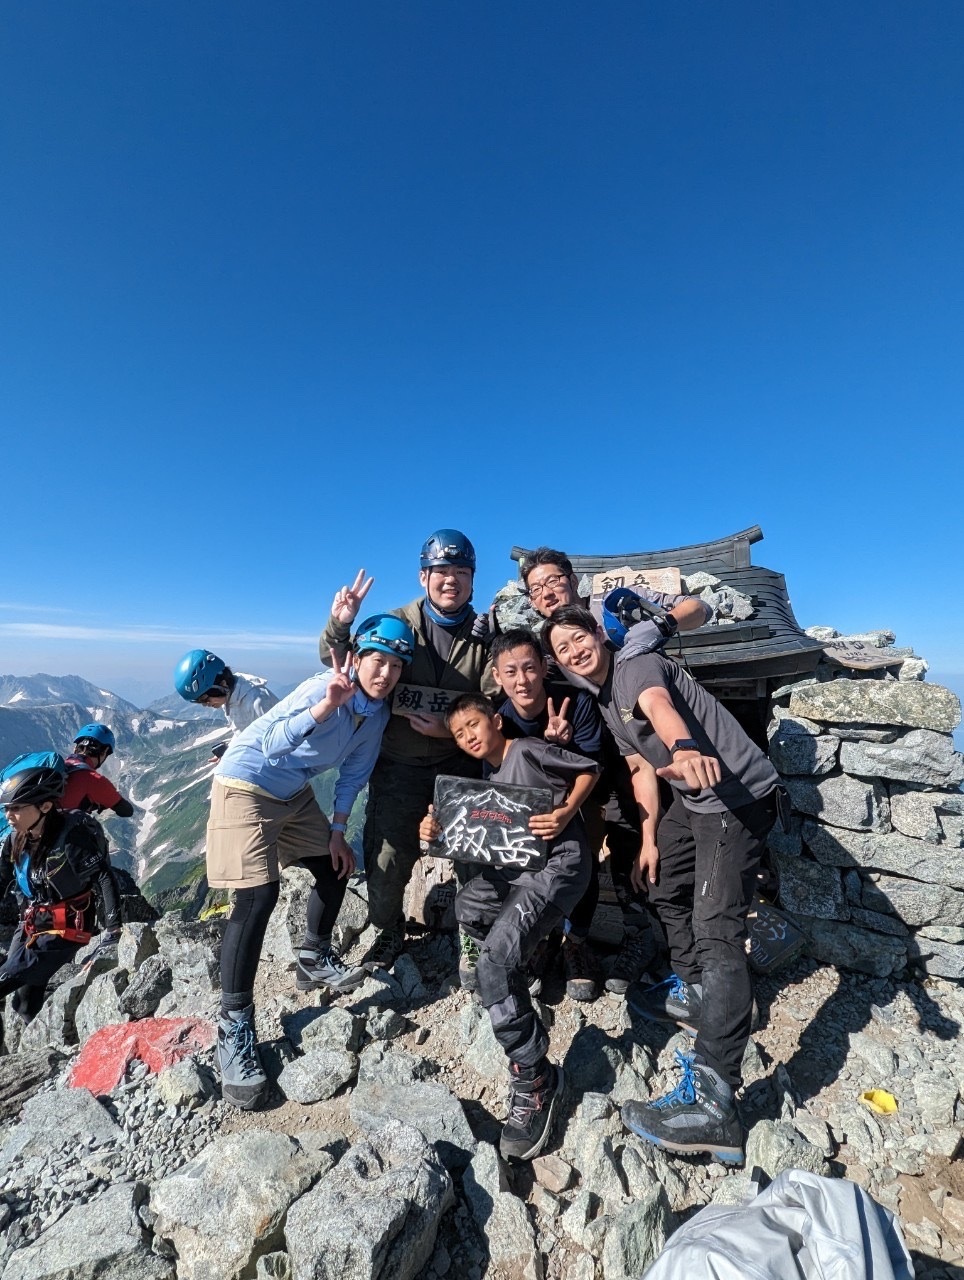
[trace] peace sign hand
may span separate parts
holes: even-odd
[[[374,578],[370,576],[366,579],[364,568],[360,568],[352,585],[343,585],[335,594],[331,608],[331,614],[338,621],[349,626],[354,621],[366,596],[374,582]]]
[[[567,717],[570,705],[570,699],[568,695],[563,701],[558,712],[555,711],[553,701],[551,697],[547,699],[548,722],[544,734],[545,741],[559,745],[566,745],[572,740],[573,732],[572,725],[568,722]]]
[[[333,675],[327,686],[325,698],[331,707],[338,708],[350,701],[356,690],[356,686],[352,679],[353,671],[352,653],[345,655],[344,666],[341,666],[336,656],[332,654],[333,668]]]

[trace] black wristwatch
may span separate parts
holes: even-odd
[[[658,631],[668,640],[678,633],[678,621],[671,613],[667,612],[662,614],[654,616],[653,619]]]
[[[692,739],[677,739],[669,750],[674,754],[678,751],[700,751],[699,743]]]

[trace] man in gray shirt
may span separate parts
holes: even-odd
[[[623,1109],[624,1124],[642,1137],[665,1149],[689,1153],[708,1151],[727,1163],[743,1162],[743,1135],[733,1096],[741,1081],[740,1068],[750,1029],[752,994],[746,955],[746,920],[766,839],[776,817],[778,777],[769,761],[725,708],[673,662],[654,652],[618,661],[593,615],[579,606],[567,606],[550,615],[542,639],[562,668],[597,688],[601,713],[629,766],[641,817],[642,841],[632,874],[635,886],[646,887],[666,932],[675,972],[670,979],[629,1000],[632,1007],[647,1018],[678,1023],[696,1034],[695,1056],[683,1059],[683,1077],[674,1092],[649,1104],[630,1102]],[[671,783],[673,803],[660,820],[658,777]]]

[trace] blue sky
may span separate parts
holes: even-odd
[[[479,548],[478,601],[511,576],[510,546],[546,542],[577,552],[647,550],[701,541],[759,523],[766,534],[754,560],[785,573],[799,620],[852,631],[889,625],[943,676],[964,686],[960,577],[964,158],[964,9],[955,4],[535,3],[138,3],[35,3],[8,9],[1,34],[4,279],[0,307],[7,573],[0,591],[0,670],[82,674],[121,691],[162,691],[178,653],[196,642],[215,646],[232,665],[288,682],[315,669],[315,638],[335,588],[362,563],[378,577],[371,604],[388,608],[416,595],[417,548],[434,526],[463,526]]]

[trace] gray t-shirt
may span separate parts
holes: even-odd
[[[552,807],[556,808],[564,803],[578,774],[599,773],[602,767],[593,760],[537,738],[514,739],[501,766],[489,774],[489,778],[508,784],[548,788],[552,798]],[[581,813],[577,812],[557,838],[549,843],[548,850],[551,855],[559,853],[574,843],[581,848],[587,844]]]
[[[703,754],[719,757],[723,778],[718,786],[693,793],[681,783],[672,782],[686,807],[698,812],[719,812],[737,809],[769,794],[778,785],[779,777],[765,754],[750,739],[732,715],[677,664],[655,652],[611,663],[611,670],[599,693],[600,710],[623,755],[638,754],[656,769],[672,763],[672,756],[638,706],[639,695],[651,687],[667,689],[676,710],[687,726],[687,735],[695,740]]]

